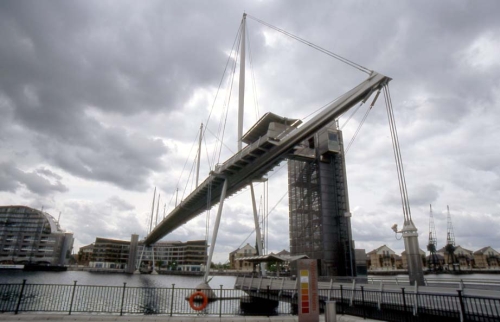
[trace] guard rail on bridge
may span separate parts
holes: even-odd
[[[337,301],[337,313],[361,316],[389,321],[500,321],[500,292],[494,291],[487,291],[475,289],[467,289],[467,294],[464,293],[463,284],[457,283],[457,289],[450,287],[415,286],[392,284],[356,284],[355,280],[351,283],[334,282],[332,278],[330,282],[318,281],[318,290],[320,302],[320,308],[324,308],[325,301]],[[242,290],[251,296],[289,302],[297,305],[297,288],[295,280],[288,278],[268,278],[248,276],[242,276],[237,278],[234,288]]]

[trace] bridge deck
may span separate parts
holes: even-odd
[[[157,225],[145,239],[145,245],[151,245],[164,236],[218,203],[222,192],[223,182],[227,179],[227,196],[232,195],[250,184],[252,180],[260,179],[288,156],[299,143],[309,138],[359,102],[368,98],[375,91],[380,89],[391,80],[386,76],[373,72],[366,80],[337,99],[309,121],[298,128],[289,128],[277,137],[262,136],[255,142],[247,146],[233,156],[220,166],[216,167],[206,180],[189,195],[165,218]]]

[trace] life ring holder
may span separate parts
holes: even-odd
[[[189,304],[190,306],[193,310],[200,311],[207,307],[208,302],[208,298],[206,294],[200,291],[198,291],[194,293],[189,297]],[[195,305],[195,299],[197,296],[201,296],[203,301],[201,305]]]

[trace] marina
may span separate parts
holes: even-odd
[[[480,241],[464,240],[464,229],[456,240],[450,207],[446,205],[446,241],[441,240],[444,218],[435,217],[430,203],[427,251],[422,250],[422,205],[437,201],[439,210],[445,197],[468,195],[446,190],[451,179],[477,177],[458,170],[439,183],[419,169],[428,147],[415,151],[416,137],[433,131],[415,126],[414,118],[428,124],[429,109],[438,110],[423,93],[411,93],[410,86],[420,86],[415,80],[399,83],[404,67],[381,63],[381,59],[361,59],[359,48],[338,54],[339,45],[322,47],[244,12],[232,48],[220,45],[217,57],[228,59],[220,83],[213,80],[214,68],[205,62],[196,67],[208,75],[196,88],[186,84],[202,78],[200,73],[185,84],[186,92],[169,103],[187,113],[165,107],[165,96],[154,103],[142,100],[144,116],[135,107],[126,112],[139,117],[133,120],[119,119],[123,103],[111,96],[101,102],[81,98],[77,105],[86,117],[68,113],[65,119],[55,118],[77,98],[78,91],[57,91],[71,96],[55,105],[39,85],[24,81],[15,92],[30,98],[21,101],[7,89],[1,88],[12,120],[23,120],[20,108],[37,120],[37,110],[56,122],[42,126],[47,133],[74,119],[84,120],[75,138],[67,134],[46,142],[46,150],[38,151],[30,138],[26,151],[35,150],[33,164],[25,163],[22,170],[13,160],[0,164],[6,205],[0,206],[0,322],[18,317],[53,320],[56,315],[87,319],[91,315],[114,319],[126,317],[155,320],[231,319],[239,321],[295,320],[331,322],[357,318],[399,322],[500,321],[500,254],[493,243],[480,244],[490,235],[485,228],[472,232]],[[295,42],[315,53],[310,56],[299,50],[302,63],[278,68],[286,59],[265,63],[276,44],[295,52]],[[452,208],[454,218],[494,227],[491,202],[465,215],[462,204]],[[285,76],[284,80],[270,81],[279,87],[255,85],[250,35],[261,43],[255,50],[260,73]],[[182,73],[162,70],[161,77],[173,77],[166,82],[140,91],[148,96],[176,87]],[[142,80],[122,71],[106,80],[120,79],[121,97],[139,87]],[[370,133],[359,140],[358,135],[370,111],[385,108],[388,123],[371,120]],[[186,156],[187,142],[184,136],[198,125],[198,116],[205,115],[181,174],[175,165]],[[147,59],[126,62],[127,69],[139,66],[143,74],[150,74],[154,69],[141,66],[151,57],[136,55]],[[82,181],[111,183],[115,188],[103,193]],[[26,128],[45,140],[38,127],[26,120],[16,125]],[[148,102],[163,113],[154,127],[150,122],[157,114],[147,110]],[[65,154],[58,153],[54,141],[76,147]],[[346,156],[354,140],[362,152],[347,160]],[[303,67],[303,85],[287,77]],[[86,204],[82,195],[92,199],[104,196],[114,192],[102,203]],[[250,103],[244,81],[251,78],[254,102]],[[153,198],[146,211],[144,193],[154,187]],[[402,152],[408,146],[414,150],[404,167]],[[266,113],[260,114],[258,98],[264,92]],[[228,119],[238,130],[236,135],[225,133]],[[181,46],[183,55],[176,68],[186,68],[185,46]],[[403,125],[398,133],[395,112],[402,113]],[[316,71],[306,63],[321,54]],[[255,119],[248,120],[248,108],[256,107]],[[66,203],[57,201],[55,194],[67,193]],[[364,73],[351,78],[342,68]],[[228,224],[224,237],[217,239],[222,224]],[[211,41],[200,47],[207,58]],[[137,130],[145,123],[150,125],[146,135]],[[375,240],[382,245],[367,253],[365,247],[372,247]],[[378,157],[384,162],[362,167]],[[330,58],[343,67],[329,68]],[[195,90],[207,91],[199,101]],[[255,196],[254,185],[262,189],[262,195]],[[454,102],[478,102],[454,97]],[[455,156],[463,163],[480,163]],[[249,31],[247,20],[259,27]],[[5,155],[22,152],[13,147]],[[273,177],[283,167],[288,173]],[[412,214],[409,195],[417,209]],[[75,242],[86,243],[76,252]],[[58,112],[44,114],[53,105]],[[96,135],[79,142],[88,132]],[[356,114],[361,107],[366,111],[363,117]],[[237,117],[228,112],[237,106]],[[405,167],[413,179],[406,180]],[[269,211],[269,198],[276,202]],[[32,49],[39,49],[38,43],[32,41]],[[189,116],[185,104],[195,112]],[[437,165],[445,157],[436,155]],[[420,83],[428,84],[429,74]],[[299,92],[309,93],[298,100]],[[64,72],[64,83],[71,74]],[[437,93],[456,93],[451,89]],[[471,183],[460,182],[461,189]],[[213,65],[222,67],[222,59]],[[344,134],[352,137],[344,143]]]

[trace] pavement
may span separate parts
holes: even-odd
[[[259,316],[233,316],[229,317],[199,316],[181,316],[155,315],[126,315],[122,316],[114,315],[98,315],[76,314],[72,315],[54,314],[26,313],[16,315],[12,313],[0,313],[0,321],[10,322],[17,321],[51,321],[55,322],[66,321],[84,321],[107,322],[113,321],[124,322],[152,322],[156,321],[160,322],[298,322],[298,316],[275,316],[271,317]],[[381,322],[380,321],[367,319],[365,320],[361,317],[350,316],[346,315],[337,315],[337,322],[373,321]],[[320,314],[319,322],[325,322],[325,316]]]

